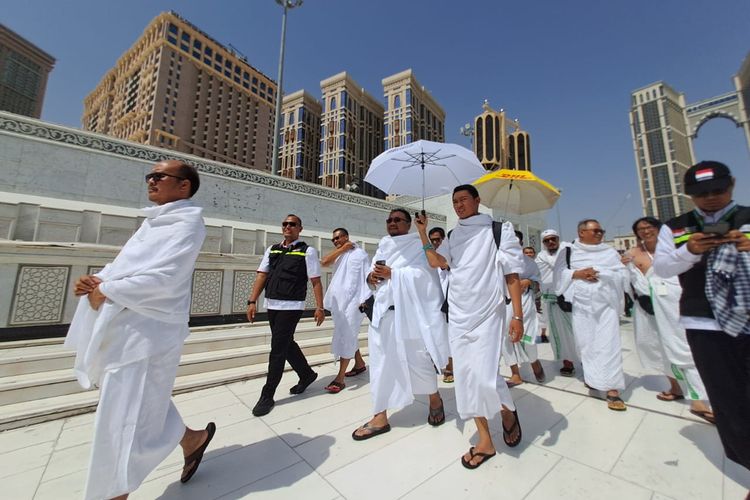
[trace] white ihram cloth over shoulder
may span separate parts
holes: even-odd
[[[368,344],[370,364],[370,384],[375,414],[388,409],[402,408],[412,403],[416,394],[434,394],[437,390],[437,380],[434,366],[441,367],[447,365],[448,355],[447,328],[444,314],[439,310],[444,300],[437,272],[427,262],[419,235],[415,232],[404,235],[382,238],[372,262],[373,269],[375,261],[382,260],[391,268],[391,277],[378,284],[374,293],[373,316],[368,331]]]
[[[625,386],[622,364],[621,342],[619,326],[619,316],[624,306],[624,292],[628,279],[628,272],[616,250],[607,244],[592,245],[584,244],[577,240],[572,244],[571,269],[567,269],[565,258],[557,259],[554,274],[556,294],[565,296],[573,304],[572,319],[573,330],[583,366],[585,380],[588,385],[599,390],[623,390]],[[598,273],[598,281],[592,282],[572,278],[573,271],[593,267]]]
[[[565,259],[565,249],[571,245],[567,242],[561,242],[556,253],[552,254],[543,248],[537,256],[536,261],[541,273],[542,306],[544,319],[547,326],[547,334],[556,360],[580,361],[580,357],[578,353],[572,328],[572,321],[571,314],[562,310],[558,305],[554,285],[554,268],[558,259]]]
[[[635,316],[636,346],[643,365],[646,366],[640,350],[648,348],[657,349],[661,364],[654,362],[647,366],[677,380],[685,396],[693,400],[707,400],[705,387],[695,365],[687,339],[685,330],[680,324],[679,304],[682,288],[677,277],[663,278],[656,275],[652,266],[645,275],[635,268],[641,278],[635,292],[641,294],[643,290],[651,297],[655,315],[649,315],[636,304],[634,311],[641,316],[646,316],[648,323],[638,323],[639,316]],[[648,344],[641,339],[639,346],[639,336],[649,336]],[[652,328],[643,335],[638,331],[646,328]],[[635,272],[631,269],[631,279]],[[659,345],[653,346],[654,341]]]
[[[170,399],[183,342],[189,333],[188,326],[192,272],[206,233],[201,209],[187,199],[144,209],[146,220],[123,247],[118,256],[97,275],[103,282],[98,286],[107,299],[97,312],[91,308],[87,297],[81,297],[65,342],[66,346],[76,350],[75,373],[84,389],[97,384],[101,389],[95,424],[91,459],[86,488],[86,499],[110,498],[134,491],[151,471],[175,448],[184,434],[185,426]]]
[[[648,313],[642,308],[634,296],[633,323],[636,349],[641,367],[662,373],[666,373],[669,367],[658,332],[655,316]],[[653,274],[653,269],[649,268],[646,275],[631,261],[627,266],[631,285],[637,295],[651,297],[651,292],[648,275]]]
[[[460,221],[437,251],[446,258],[451,269],[448,296],[449,336],[455,379],[455,391],[458,412],[462,419],[477,417],[491,418],[498,413],[503,405],[513,410],[514,404],[505,380],[499,373],[499,362],[503,335],[508,335],[508,328],[505,319],[506,274],[523,272],[522,251],[511,222],[503,222],[500,245],[497,249],[492,230],[492,218],[486,214],[479,214]]]
[[[366,282],[366,278],[369,268],[370,259],[365,250],[355,244],[354,248],[340,255],[336,260],[333,266],[333,276],[324,297],[324,307],[332,313],[334,328],[331,350],[335,357],[351,359],[358,348],[358,340],[361,324],[365,316],[358,308],[373,294]]]
[[[522,295],[522,301],[524,333],[520,341],[515,343],[511,341],[510,335],[504,335],[503,340],[502,356],[505,363],[510,366],[537,361],[538,357],[537,345],[540,340],[541,328],[536,308],[534,287],[533,283]],[[519,276],[521,280],[528,279],[535,283],[539,283],[540,279],[539,269],[535,261],[523,254],[523,261],[524,269]],[[506,324],[510,324],[513,314],[512,307],[506,307]]]

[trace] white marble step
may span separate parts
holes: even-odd
[[[62,345],[62,339],[55,339],[55,342],[45,342],[36,344],[32,341],[23,341],[25,345],[19,344],[15,347],[7,348],[5,344],[0,344],[0,377],[16,376],[72,368],[75,354]],[[194,328],[185,343],[183,354],[192,354],[201,352],[262,345],[270,342],[270,329],[267,321],[254,325],[245,324],[233,325],[223,325],[223,328],[209,327]],[[329,320],[319,327],[311,320],[300,322],[294,337],[299,340],[328,337],[332,335],[333,326]]]
[[[75,379],[72,367],[57,370],[10,376],[0,378],[0,413],[6,405],[76,393],[83,391]],[[270,350],[270,343],[225,349],[210,350],[183,355],[178,370],[178,376],[190,375],[232,368],[248,369],[252,365],[261,365],[265,368]],[[299,338],[298,343],[307,356],[328,353],[330,349],[331,335],[324,337],[315,337],[308,339]],[[360,344],[365,346],[367,337],[366,332],[360,333]]]
[[[98,401],[98,390],[88,391],[16,403],[0,407],[0,431],[6,430],[94,411]],[[174,394],[184,393],[239,381],[265,376],[267,367],[265,363],[250,366],[229,368],[189,375],[178,376],[175,382]],[[329,352],[307,356],[308,362],[313,366],[329,363],[335,360]],[[362,355],[368,355],[367,347],[361,347]],[[285,369],[290,370],[288,364]]]

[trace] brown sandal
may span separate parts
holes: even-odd
[[[214,422],[210,422],[205,429],[208,433],[207,437],[202,445],[187,457],[185,459],[181,477],[181,483],[186,483],[192,478],[201,462],[206,449],[214,436],[216,430],[216,426]]]

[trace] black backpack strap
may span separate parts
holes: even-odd
[[[492,220],[492,227],[493,237],[497,248],[500,248],[502,233],[502,222]]]
[[[566,250],[566,260],[567,268],[570,269],[571,269],[571,256],[572,250],[570,246],[567,246],[565,250]]]

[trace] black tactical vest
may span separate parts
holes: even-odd
[[[272,245],[269,255],[269,263],[270,269],[265,286],[265,298],[294,301],[304,301],[306,296],[308,279],[306,261],[306,252],[308,245],[304,242],[299,242],[289,247],[284,247],[280,244]]]
[[[710,305],[705,295],[706,273],[706,265],[708,253],[704,253],[700,261],[688,270],[678,276],[682,289],[682,294],[680,300],[680,316],[715,318]],[[675,246],[679,248],[686,243],[693,233],[701,232],[703,227],[702,217],[695,211],[691,211],[668,221],[667,226],[672,230]],[[731,229],[739,229],[743,226],[750,224],[750,207],[735,206],[720,219],[729,223]],[[745,234],[750,233],[746,229]]]

